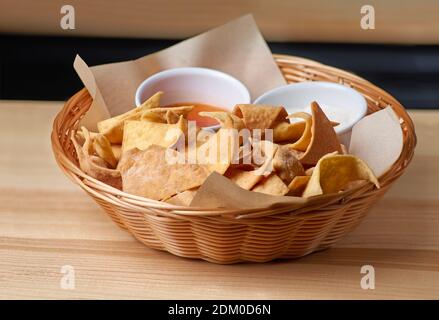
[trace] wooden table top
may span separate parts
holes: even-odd
[[[55,163],[50,146],[50,136],[52,120],[61,107],[62,102],[0,101],[0,298],[53,299],[66,298],[179,299],[329,299],[349,298],[360,299],[439,298],[439,151],[437,139],[439,135],[439,111],[410,111],[415,123],[419,142],[414,160],[404,175],[374,208],[359,227],[333,248],[298,260],[280,261],[262,264],[217,265],[202,261],[185,259],[147,248],[135,240],[130,234],[116,226],[84,192],[65,177]],[[375,272],[375,289],[363,290],[360,285],[362,265],[373,265]],[[66,274],[63,266],[73,266],[75,289],[65,285]]]

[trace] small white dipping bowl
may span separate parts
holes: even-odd
[[[339,122],[339,125],[334,128],[341,142],[348,147],[352,128],[358,121],[366,115],[367,111],[367,103],[364,97],[355,90],[346,86],[334,83],[317,81],[315,82],[304,82],[292,84],[276,88],[265,93],[259,97],[253,102],[256,104],[261,104],[283,106],[289,114],[300,111],[311,112],[310,107],[311,102],[316,101],[331,121]]]
[[[143,81],[136,91],[135,100],[137,107],[158,91],[164,91],[160,104],[164,106],[179,103],[197,103],[210,105],[231,111],[236,104],[245,104],[250,103],[250,94],[246,87],[237,79],[225,73],[215,70],[205,68],[193,67],[178,68],[170,69],[155,74]],[[219,126],[212,126],[207,128],[213,129]]]

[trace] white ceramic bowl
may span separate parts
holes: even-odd
[[[259,97],[253,102],[256,104],[263,104],[284,106],[289,114],[299,111],[303,111],[310,112],[310,102],[316,101],[331,121],[335,121],[341,123],[334,128],[341,142],[349,147],[350,136],[352,128],[358,121],[366,115],[367,111],[367,103],[364,97],[360,93],[353,89],[346,86],[334,83],[317,81],[315,82],[304,82],[292,84],[276,88],[265,93]]]
[[[225,73],[215,70],[205,68],[191,67],[179,68],[169,69],[155,74],[143,81],[136,91],[135,100],[136,105],[138,106],[152,95],[158,91],[163,91],[164,95],[162,96],[161,105],[167,105],[188,102],[206,104],[222,108],[231,111],[237,103],[250,103],[250,94],[246,87],[237,79]]]

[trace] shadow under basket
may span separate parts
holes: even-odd
[[[297,258],[333,245],[359,224],[371,208],[389,188],[396,179],[402,174],[412,158],[416,142],[416,137],[412,121],[400,103],[389,94],[365,80],[353,74],[303,58],[281,55],[274,55],[275,60],[288,83],[308,81],[325,81],[334,82],[354,88],[367,99],[369,115],[390,105],[401,119],[404,142],[402,153],[398,160],[385,175],[380,178],[381,189],[376,189],[369,183],[343,193],[336,194],[297,210],[286,207],[272,208],[260,208],[247,210],[237,209],[216,209],[181,207],[125,193],[101,182],[87,175],[79,169],[77,157],[70,139],[71,132],[77,130],[79,122],[91,105],[92,99],[84,88],[68,100],[54,121],[51,138],[54,155],[60,167],[69,178],[83,188],[119,226],[129,231],[137,239],[148,247],[166,251],[181,257],[203,259],[211,262],[226,264],[248,261],[263,262],[281,258]]]

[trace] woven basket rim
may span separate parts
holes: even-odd
[[[259,218],[289,211],[289,205],[281,205],[277,207],[267,207],[243,209],[231,208],[214,208],[179,206],[130,194],[122,191],[104,183],[84,173],[79,166],[67,157],[60,141],[60,136],[65,133],[59,133],[63,118],[70,112],[70,107],[74,106],[88,96],[88,91],[84,88],[68,99],[54,120],[51,137],[52,147],[57,163],[67,176],[74,182],[78,184],[86,191],[99,199],[117,206],[123,206],[141,212],[149,213],[155,210],[159,213],[165,213],[169,216],[197,216],[201,217],[218,216],[233,217],[238,219],[243,218]],[[404,143],[400,158],[392,166],[379,180],[382,187],[386,187],[400,176],[412,159],[416,143],[416,135],[412,120],[402,105],[391,95],[363,78],[338,68],[332,67],[310,59],[294,56],[273,54],[274,58],[281,69],[283,63],[291,64],[292,60],[303,66],[304,70],[308,67],[317,67],[321,69],[338,73],[349,78],[348,83],[340,80],[340,83],[355,88],[357,84],[365,85],[372,91],[378,92],[390,104],[399,117],[403,119],[402,125],[406,131],[406,136],[410,136],[413,143],[409,144]],[[337,206],[361,195],[366,192],[378,192],[371,183],[365,183],[341,193],[319,196],[311,198],[307,206],[292,211],[296,214],[303,214],[323,208],[330,211],[332,205]],[[79,118],[73,120],[79,122]]]

